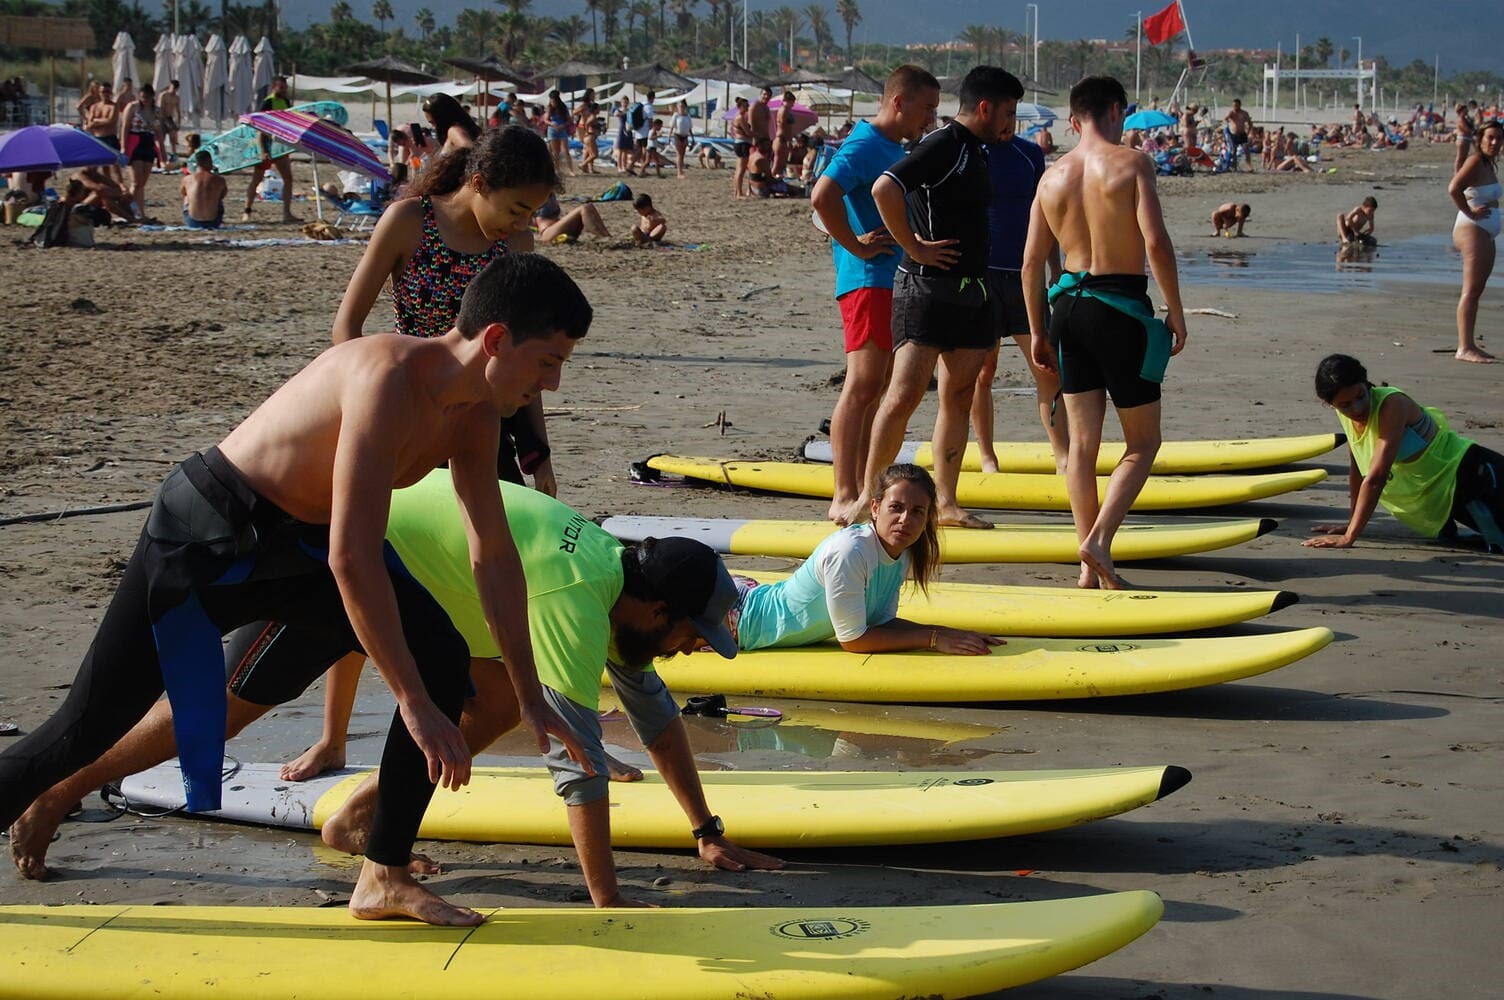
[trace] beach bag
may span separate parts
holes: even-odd
[[[597,202],[628,201],[633,200],[633,193],[629,186],[623,181],[616,181],[598,197]]]
[[[64,202],[58,202],[48,207],[41,225],[32,233],[29,239],[44,248],[67,246],[69,241],[71,206]]]
[[[628,118],[631,128],[635,130],[642,128],[646,121],[646,116],[644,105],[640,102],[634,102],[630,107],[628,113]]]

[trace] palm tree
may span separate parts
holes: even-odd
[[[773,11],[773,21],[777,25],[780,38],[787,37],[788,45],[786,61],[792,67],[797,62],[794,50],[795,34],[802,25],[803,19],[800,13],[790,6],[782,6]]]
[[[617,34],[618,26],[618,18],[622,9],[625,5],[626,0],[599,0],[599,6],[602,15],[605,40],[609,46]]]
[[[822,4],[812,3],[805,7],[803,12],[809,24],[810,30],[814,37],[815,49],[815,58],[814,63],[817,67],[821,62],[824,54],[830,47],[832,40],[831,28],[827,9]]]
[[[569,55],[574,55],[583,36],[589,29],[589,25],[577,14],[554,20],[550,33],[552,37],[563,45]]]
[[[976,53],[976,57],[979,64],[989,63],[990,48],[993,38],[991,30],[988,26],[980,24],[972,24],[964,27],[957,40],[963,44],[972,47]]]
[[[698,0],[670,0],[670,5],[674,11],[676,32],[684,34],[690,31],[693,23],[693,9]]]
[[[1335,50],[1335,46],[1331,39],[1325,36],[1321,36],[1316,41],[1314,47],[1314,53],[1320,64],[1324,66],[1329,64],[1331,57]]]
[[[857,0],[836,0],[835,9],[837,15],[842,21],[845,29],[846,43],[846,57],[848,62],[854,64],[852,37],[855,26],[861,22],[862,17]]]
[[[499,6],[505,7],[509,13],[517,15],[524,14],[532,5],[532,0],[493,0]]]
[[[592,51],[597,50],[599,42],[597,28],[597,13],[600,12],[602,0],[584,0],[586,9],[590,12],[591,20]]]
[[[378,20],[381,33],[386,35],[385,22],[396,18],[391,3],[387,0],[376,0],[372,7],[372,16]]]
[[[531,31],[531,20],[527,15],[516,9],[510,9],[505,12],[497,15],[498,41],[502,56],[508,62],[514,62],[528,39]]]
[[[414,18],[422,40],[426,43],[436,27],[436,19],[434,14],[428,7],[422,7],[415,13]]]
[[[346,21],[353,20],[354,17],[352,5],[344,0],[338,0],[330,6],[329,13],[330,23],[340,23]]]
[[[479,58],[486,54],[488,43],[498,32],[497,15],[491,11],[466,8],[461,10],[456,19],[455,26],[456,35],[467,41],[471,56]]]

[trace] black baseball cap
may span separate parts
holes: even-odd
[[[688,538],[672,537],[663,539],[647,539],[639,547],[638,561],[646,580],[668,606],[670,613],[689,618],[700,636],[722,657],[735,658],[739,647],[727,626],[726,617],[736,603],[738,591],[719,554],[701,542]]]

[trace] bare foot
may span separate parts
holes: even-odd
[[[618,760],[607,753],[606,758],[610,781],[633,782],[642,780],[644,774],[640,769]]]
[[[1492,355],[1478,348],[1472,349],[1459,349],[1455,356],[1456,360],[1473,363],[1480,363],[1485,364],[1494,363],[1497,359]]]
[[[484,922],[484,916],[471,909],[447,903],[431,891],[417,883],[406,871],[365,860],[349,904],[350,913],[355,918],[368,920],[407,917],[440,926],[476,926]]]
[[[45,864],[46,852],[59,825],[67,813],[67,805],[57,810],[49,808],[43,799],[38,798],[15,822],[8,831],[11,858],[22,878],[30,880],[46,880],[52,874]]]
[[[994,528],[994,524],[966,511],[958,508],[950,511],[942,510],[938,513],[937,519],[938,525],[976,530],[986,530]]]
[[[243,223],[249,223],[253,221],[253,217],[251,211],[247,211],[242,213],[240,220]]]
[[[1081,570],[1077,585],[1078,589],[1098,589],[1099,586],[1096,574],[1092,568],[1086,563],[1082,561],[1081,566]]]
[[[1084,566],[1089,567],[1096,577],[1100,587],[1104,589],[1117,590],[1127,589],[1125,582],[1117,576],[1109,553],[1089,540],[1081,545],[1078,552]]]
[[[374,794],[360,794],[367,785],[362,785],[343,806],[325,821],[320,830],[320,838],[328,847],[354,855],[361,855],[366,852],[377,799]],[[422,853],[413,852],[408,867],[410,875],[442,875],[442,868]]]
[[[850,523],[847,519],[847,514],[853,505],[853,499],[847,496],[837,496],[832,498],[825,518],[841,526],[845,526]]]
[[[339,769],[345,767],[346,759],[343,745],[335,746],[321,740],[306,750],[293,761],[283,765],[279,772],[281,780],[299,782],[311,779],[327,771]]]

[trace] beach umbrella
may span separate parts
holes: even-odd
[[[0,172],[54,171],[71,167],[112,164],[117,162],[117,153],[82,130],[66,125],[33,125],[0,134]]]
[[[216,123],[224,119],[229,111],[227,52],[223,39],[219,34],[212,34],[204,50],[206,61],[202,89],[204,111],[214,119]]]
[[[719,64],[689,71],[686,75],[694,79],[725,83],[731,85],[761,87],[770,85],[770,81],[735,62],[728,59]]]
[[[1177,118],[1163,111],[1150,109],[1136,112],[1126,117],[1123,126],[1125,130],[1145,130],[1164,127],[1174,127],[1177,123]]]
[[[121,31],[116,35],[112,48],[113,89],[117,94],[121,91],[125,78],[131,78],[135,84],[140,84],[135,79],[134,55],[135,45],[129,32]]]
[[[438,78],[387,54],[378,59],[349,65],[340,70],[341,74],[361,76],[374,81],[386,83],[385,92],[388,124],[393,122],[391,85],[422,85],[440,82]]]
[[[165,91],[174,77],[173,72],[173,39],[171,35],[163,34],[159,38],[154,48],[155,60],[153,69],[152,82],[155,91],[159,94]]]
[[[834,78],[831,74],[818,72],[799,67],[791,73],[773,81],[772,86],[779,87],[788,87],[811,83],[830,83]]]
[[[469,73],[477,79],[488,82],[503,82],[522,87],[530,87],[534,78],[502,61],[494,55],[489,55],[482,59],[473,59],[460,57],[446,58],[443,62]]]
[[[1053,123],[1058,116],[1054,110],[1046,106],[1029,102],[1020,101],[1017,106],[1016,113],[1017,120],[1041,122],[1047,124]]]
[[[854,109],[855,97],[858,92],[882,95],[885,85],[856,67],[846,67],[842,73],[829,81],[832,85],[850,91],[848,113],[848,119],[854,119]]]
[[[258,42],[254,50],[255,55],[252,72],[252,105],[256,104],[269,92],[275,72],[275,52],[268,38],[264,35]]]
[[[617,71],[610,67],[574,60],[568,60],[547,69],[538,73],[536,78],[545,82],[552,81],[558,82],[566,78],[604,76],[613,74]]]
[[[238,35],[229,47],[228,80],[227,96],[229,112],[233,117],[252,109],[255,103],[253,80],[252,49],[244,35]]]
[[[290,110],[256,112],[240,115],[240,122],[268,135],[279,142],[309,154],[312,160],[314,187],[318,188],[317,162],[320,157],[389,184],[392,178],[384,165],[371,149],[349,131],[307,112]],[[322,220],[322,199],[315,193],[315,203],[318,216]]]
[[[653,63],[622,72],[620,76],[621,81],[644,89],[690,91],[697,86],[694,80],[689,79],[657,63]]]
[[[190,34],[174,36],[174,75],[181,83],[181,104],[183,116],[193,115],[196,119],[201,111],[200,96],[204,79],[203,50],[195,35]]]

